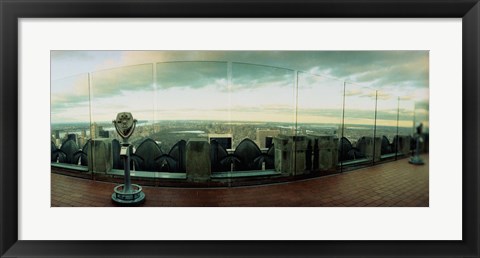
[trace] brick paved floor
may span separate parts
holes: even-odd
[[[142,206],[150,207],[165,206],[188,206],[192,207],[207,206],[227,206],[260,207],[280,206],[289,207],[301,206],[320,207],[332,207],[345,206],[349,207],[382,206],[412,207],[429,206],[429,186],[428,155],[424,155],[425,166],[415,166],[408,163],[408,159],[400,160],[340,174],[287,183],[246,187],[194,189],[186,188],[143,187],[147,200]],[[94,206],[98,207],[115,206],[111,201],[111,195],[115,184],[84,179],[51,173],[51,206],[56,207],[85,206],[90,207]]]

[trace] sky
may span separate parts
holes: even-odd
[[[51,51],[51,105],[52,123],[71,122],[100,122],[113,120],[118,112],[129,111],[138,119],[152,121],[175,120],[269,121],[291,123],[318,123],[339,124],[342,118],[344,83],[345,87],[345,123],[358,124],[372,124],[377,106],[377,125],[396,125],[397,111],[400,110],[400,126],[412,126],[413,116],[428,123],[429,61],[429,51]]]

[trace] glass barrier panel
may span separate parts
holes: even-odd
[[[232,75],[230,88],[231,100],[231,116],[233,136],[234,160],[233,170],[237,171],[258,170],[275,170],[274,160],[283,152],[276,152],[285,147],[274,144],[280,136],[288,138],[295,136],[295,71],[287,69],[263,65],[232,62]],[[289,158],[294,156],[291,152]]]
[[[399,104],[399,118],[398,125],[399,123],[398,130],[399,139],[398,148],[398,155],[409,155],[412,150],[413,146],[413,138],[415,133],[415,129],[414,122],[415,116],[414,112],[415,104],[413,100],[409,97],[400,97]]]
[[[396,158],[397,153],[398,129],[399,103],[399,99],[394,92],[386,90],[377,90],[377,101],[375,135],[381,138],[381,143],[380,150],[381,160],[388,159]]]
[[[87,143],[91,136],[89,128],[90,117],[89,113],[89,93],[88,74],[81,74],[51,81],[51,162],[72,166],[87,167]]]
[[[183,62],[176,62],[156,63],[155,122],[155,132],[152,138],[157,142],[163,157],[157,161],[160,172],[185,172],[186,167],[185,158],[187,154],[185,149],[189,140],[196,141],[197,146],[201,146],[201,152],[207,152],[212,158],[212,171],[217,171],[217,153],[219,149],[225,152],[232,148],[232,130],[230,113],[229,71],[228,62],[204,61],[187,61]],[[209,150],[212,141],[216,144],[215,152]]]
[[[335,172],[338,163],[339,141],[341,137],[342,112],[343,100],[343,82],[338,80],[304,72],[298,72],[297,116],[297,131],[302,135],[307,136],[305,157],[306,167],[306,171]]]
[[[414,119],[416,128],[420,123],[423,125],[423,130],[421,130],[425,133],[429,133],[429,103],[426,101],[416,101],[414,105],[415,108],[414,113]]]
[[[399,135],[412,136],[414,136],[413,135],[415,131],[414,121],[415,117],[415,112],[414,110],[415,106],[415,102],[409,98],[405,97],[400,97],[399,100],[399,125],[398,129],[399,131]]]
[[[122,138],[118,134],[112,121],[117,119],[117,113],[126,112],[130,112],[133,118],[137,120],[134,132],[128,140],[132,147],[130,167],[132,176],[135,176],[136,171],[150,171],[143,160],[139,158],[136,151],[140,144],[149,138],[153,132],[154,100],[153,64],[140,64],[93,72],[91,75],[91,88],[90,92],[91,96],[91,123],[93,158],[94,158],[92,170],[101,172],[108,169],[108,157],[109,149],[111,148],[113,162],[111,168],[123,171],[124,167],[123,161],[120,156],[120,145]]]
[[[340,159],[342,167],[351,166],[368,163],[373,163],[375,156],[378,161],[380,150],[380,137],[376,137],[374,129],[375,123],[376,90],[365,86],[350,83],[346,83],[344,97],[345,97],[343,125],[342,126],[342,137],[340,141]]]

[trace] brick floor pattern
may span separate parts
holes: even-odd
[[[143,187],[147,199],[142,206],[149,207],[262,207],[429,207],[429,182],[428,155],[423,155],[425,165],[418,166],[409,164],[407,158],[345,173],[293,182],[257,186],[222,188],[185,188]],[[115,183],[95,181],[51,173],[51,207],[105,207],[116,206],[110,199]]]

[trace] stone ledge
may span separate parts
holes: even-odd
[[[211,178],[213,179],[234,178],[249,177],[270,176],[281,175],[281,173],[274,170],[255,170],[253,171],[244,171],[224,172],[216,172],[212,173]]]
[[[158,172],[138,171],[130,171],[130,176],[133,178],[153,178],[174,179],[180,179],[178,180],[186,179],[186,173],[180,173],[162,172]],[[111,171],[107,173],[107,175],[122,176],[124,176],[124,171],[122,170],[116,169],[112,169]]]
[[[84,172],[88,172],[89,170],[87,166],[76,165],[72,164],[60,163],[51,163],[51,166],[60,168],[67,169]]]

